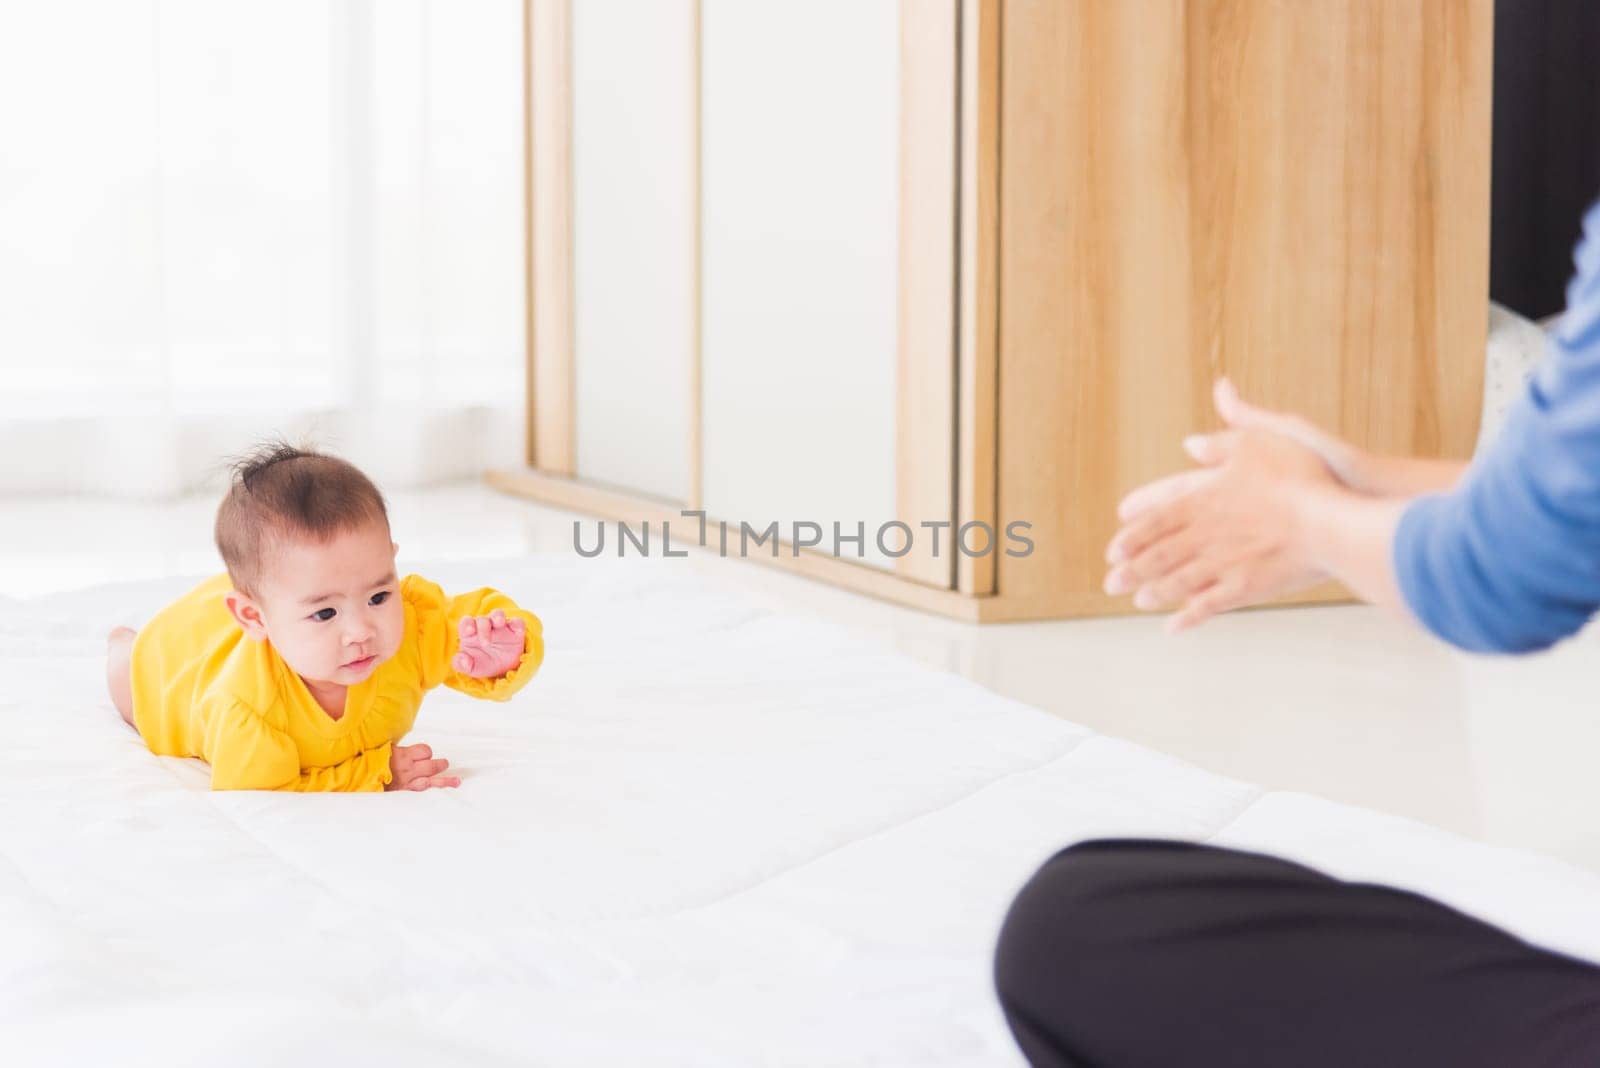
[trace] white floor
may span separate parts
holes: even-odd
[[[1464,657],[1366,607],[1307,608],[1236,613],[1179,638],[1165,638],[1152,618],[983,626],[961,624],[859,597],[753,564],[693,552],[687,559],[656,559],[656,566],[701,569],[724,576],[795,612],[824,617],[924,661],[1100,731],[1180,756],[1211,770],[1276,788],[1302,790],[1415,818],[1486,841],[1532,848],[1600,871],[1600,705],[1592,682],[1600,641],[1593,630],[1548,655],[1517,662]],[[20,597],[89,585],[219,569],[209,535],[215,499],[198,497],[167,505],[36,497],[0,499],[0,595]],[[395,532],[405,561],[509,557],[533,552],[573,554],[573,515],[535,506],[473,484],[390,495]]]

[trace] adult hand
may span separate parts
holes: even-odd
[[[1213,406],[1227,428],[1214,433],[1193,435],[1183,441],[1185,451],[1202,464],[1217,463],[1236,442],[1241,432],[1254,430],[1270,432],[1288,439],[1317,455],[1341,483],[1359,492],[1377,492],[1373,487],[1376,457],[1325,431],[1298,414],[1273,410],[1247,403],[1229,379],[1221,378],[1213,386]]]
[[[1190,450],[1207,467],[1165,478],[1134,491],[1118,507],[1123,525],[1108,547],[1105,591],[1113,595],[1135,592],[1135,607],[1149,610],[1180,604],[1184,607],[1167,622],[1170,634],[1195,626],[1218,613],[1305,588],[1328,576],[1315,561],[1305,534],[1302,503],[1312,493],[1339,484],[1323,457],[1286,435],[1260,429],[1240,429],[1224,435],[1210,435],[1206,449]],[[1219,409],[1224,406],[1224,390],[1218,386]]]
[[[1457,461],[1375,455],[1339,438],[1297,414],[1272,410],[1245,402],[1228,379],[1220,379],[1212,392],[1215,406],[1227,429],[1209,434],[1194,435],[1184,440],[1184,449],[1201,464],[1216,463],[1241,432],[1253,430],[1266,431],[1283,436],[1316,454],[1343,485],[1360,494],[1382,497],[1405,497],[1448,490],[1456,483],[1467,464]]]

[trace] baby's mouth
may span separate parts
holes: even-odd
[[[359,670],[369,666],[376,660],[376,655],[373,654],[366,657],[346,663],[342,666],[347,669],[352,669]]]

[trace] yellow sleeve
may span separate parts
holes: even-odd
[[[202,754],[212,768],[212,790],[260,789],[308,792],[357,791],[381,791],[392,778],[389,764],[392,747],[390,743],[365,751],[334,766],[302,770],[297,748],[291,738],[265,721],[259,714],[235,701],[207,719]]]
[[[402,595],[414,610],[422,686],[426,690],[442,684],[473,697],[501,701],[507,700],[525,686],[542,664],[544,649],[541,620],[498,591],[486,587],[454,597],[447,597],[439,586],[418,576],[407,576],[402,586]],[[499,608],[507,618],[520,618],[525,624],[524,650],[517,664],[499,678],[474,678],[454,671],[451,665],[459,644],[459,624],[464,617],[486,615]]]

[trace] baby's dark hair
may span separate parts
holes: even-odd
[[[339,458],[274,439],[231,461],[232,482],[217,511],[214,539],[236,589],[253,596],[257,593],[265,558],[275,542],[291,539],[311,539],[319,542],[378,520],[388,525],[385,499],[371,480],[355,466]]]

